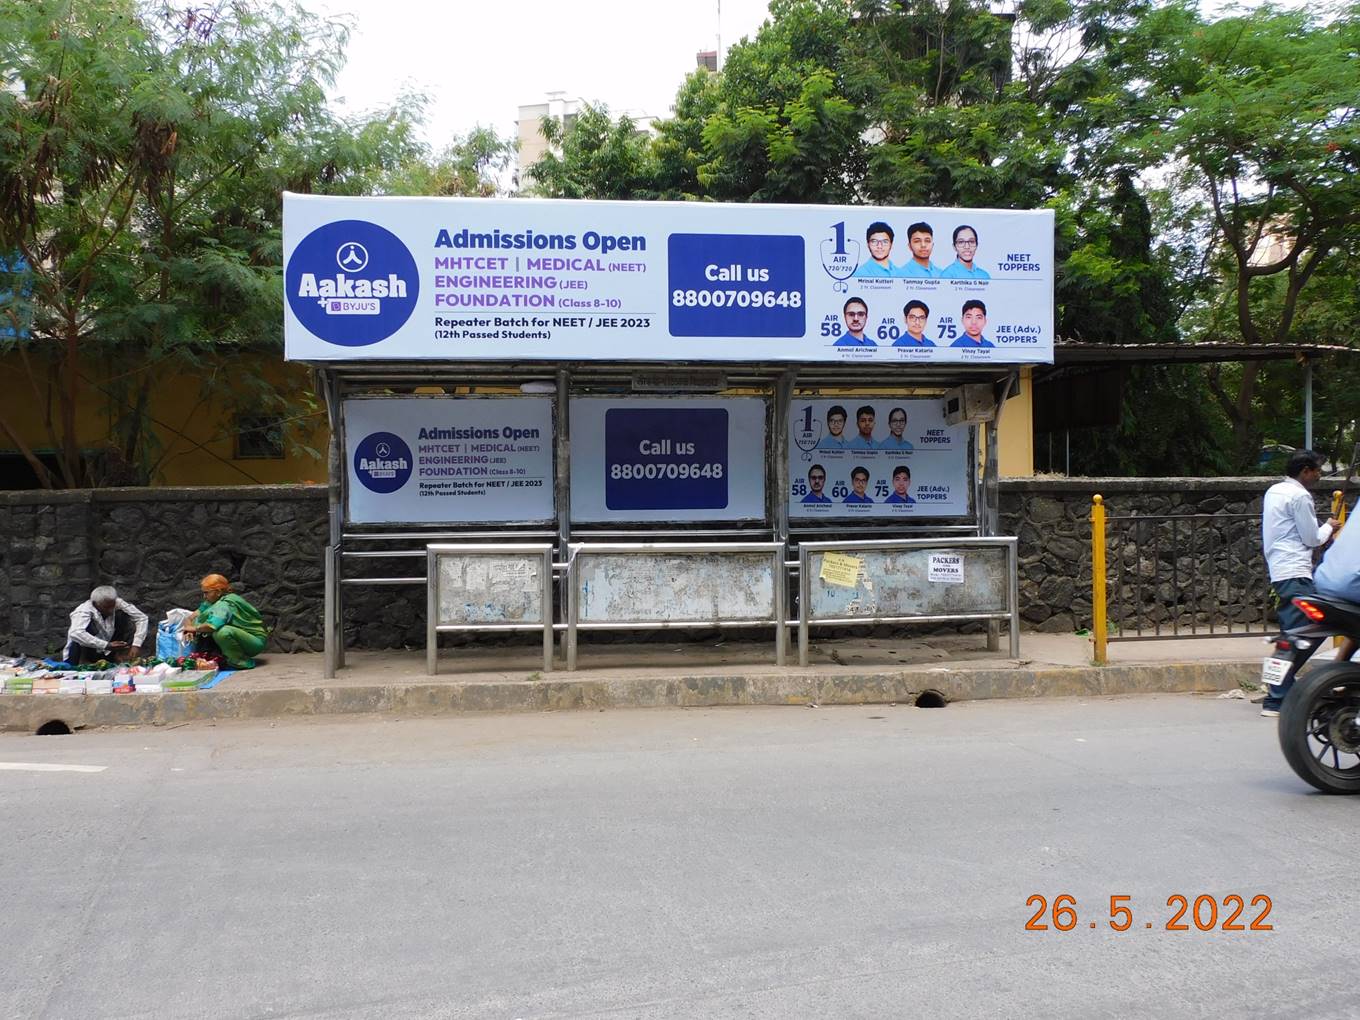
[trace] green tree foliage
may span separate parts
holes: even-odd
[[[16,253],[26,265],[26,300],[12,309],[28,323],[27,337],[7,340],[29,370],[16,384],[30,391],[37,406],[56,406],[48,422],[50,444],[61,453],[57,475],[48,472],[0,410],[0,427],[23,451],[44,484],[73,486],[152,478],[160,455],[150,426],[171,434],[185,423],[157,421],[148,413],[153,388],[173,370],[199,378],[206,393],[227,391],[257,414],[307,414],[227,356],[254,347],[277,351],[281,337],[281,191],[363,192],[418,153],[409,117],[396,111],[342,122],[329,114],[324,95],[343,53],[345,27],[278,3],[240,2],[180,6],[134,0],[34,0],[0,7],[0,252]],[[77,416],[93,395],[113,403],[108,441],[97,463],[82,455]]]
[[[716,114],[720,103],[719,84],[724,78],[700,68],[688,76],[677,94],[673,117],[656,122],[657,135],[651,147],[655,156],[656,190],[659,197],[673,200],[694,199],[701,195],[700,169],[708,158],[704,137],[705,124]]]
[[[418,145],[405,154],[395,170],[385,170],[367,193],[391,195],[426,195],[450,197],[492,197],[503,193],[507,173],[514,158],[516,145],[513,139],[502,138],[493,128],[478,126],[465,135],[458,135],[431,157]],[[409,112],[413,106],[408,100],[398,104]]]
[[[1178,310],[1173,299],[1172,272],[1166,251],[1158,250],[1150,209],[1127,173],[1120,173],[1113,188],[1095,187],[1084,189],[1074,204],[1060,203],[1059,272],[1055,288],[1058,305],[1057,333],[1064,338],[1096,342],[1135,343],[1178,341]]]
[[[867,149],[863,136],[873,113],[847,94],[842,69],[850,26],[846,5],[806,0],[776,0],[771,5],[771,18],[753,40],[740,42],[729,50],[717,90],[717,106],[702,128],[707,157],[698,173],[705,197],[729,201],[835,203],[860,201]]]
[[[569,125],[544,117],[540,129],[552,149],[526,171],[535,193],[546,197],[600,199],[618,199],[652,197],[655,191],[653,163],[648,136],[626,115],[614,120],[604,105],[586,104]]]
[[[1130,133],[1150,165],[1172,160],[1176,187],[1202,192],[1214,239],[1214,269],[1221,284],[1203,318],[1205,336],[1253,343],[1297,341],[1300,310],[1317,274],[1353,246],[1360,223],[1360,135],[1356,116],[1360,97],[1360,6],[1289,11],[1269,6],[1212,20],[1180,0],[1149,13],[1130,34],[1125,53],[1138,64],[1131,85],[1137,97]],[[1239,370],[1210,372],[1209,384],[1232,428],[1234,461],[1243,468],[1254,463],[1262,438],[1261,365],[1249,362]]]

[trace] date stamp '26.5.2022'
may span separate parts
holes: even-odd
[[[1034,911],[1024,926],[1026,932],[1069,931],[1082,927],[1093,929],[1104,927],[1119,932],[1154,929],[1171,932],[1203,931],[1244,932],[1267,932],[1275,930],[1268,921],[1273,905],[1271,898],[1263,894],[1254,895],[1249,901],[1237,894],[1188,896],[1174,893],[1166,899],[1166,912],[1159,910],[1155,921],[1136,916],[1132,895],[1110,895],[1107,912],[1101,912],[1096,920],[1081,912],[1075,897],[1069,894],[1059,894],[1050,901],[1047,896],[1036,893],[1027,898],[1026,906]]]

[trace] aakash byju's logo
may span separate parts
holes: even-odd
[[[321,226],[306,236],[293,252],[287,266],[285,282],[288,304],[301,325],[325,342],[352,347],[367,346],[393,335],[406,323],[415,307],[420,289],[415,259],[400,239],[385,228],[360,220],[340,220]]]
[[[354,457],[354,469],[356,477],[367,488],[375,493],[388,494],[398,490],[410,479],[413,467],[412,453],[407,443],[398,436],[387,432],[376,432],[367,436],[358,444]]]

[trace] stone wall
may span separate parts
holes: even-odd
[[[1059,478],[1004,479],[1001,484],[1001,525],[1004,533],[1019,536],[1019,581],[1023,621],[1041,631],[1066,632],[1091,626],[1091,496],[1101,494],[1106,509],[1109,616],[1112,628],[1131,632],[1140,624],[1147,633],[1174,622],[1185,625],[1261,624],[1266,614],[1268,584],[1261,550],[1259,517],[1263,492],[1276,477],[1239,478],[1073,479]],[[1325,514],[1338,479],[1325,480],[1315,489],[1319,513]]]
[[[0,493],[0,649],[33,653],[60,647],[69,611],[98,583],[114,583],[155,619],[171,607],[196,605],[198,578],[211,571],[229,576],[274,626],[274,650],[320,650],[323,595],[323,552],[327,531],[326,487],[293,485],[179,489],[172,488]],[[1231,603],[1235,590],[1262,578],[1257,525],[1233,521],[1230,515],[1259,513],[1261,495],[1272,479],[1034,479],[1003,479],[1000,494],[1003,532],[1019,536],[1021,605],[1026,625],[1043,631],[1069,631],[1090,625],[1090,499],[1101,492],[1111,515],[1216,514],[1220,519],[1172,552],[1153,554],[1150,534],[1112,530],[1111,560],[1144,580],[1137,595],[1142,612],[1164,620],[1189,614],[1204,620],[1220,612],[1204,593],[1221,594]],[[417,587],[348,587],[346,591],[346,643],[358,647],[422,646],[424,639],[424,591]],[[419,574],[423,568],[414,560],[366,561],[370,576]],[[1320,506],[1333,486],[1325,482],[1318,487]],[[1203,584],[1176,583],[1197,573]],[[1193,606],[1183,592],[1197,590]]]
[[[155,621],[171,607],[195,608],[199,602],[198,580],[209,572],[230,577],[244,596],[256,603],[274,629],[273,648],[287,651],[320,649],[324,548],[327,532],[325,487],[289,485],[183,489],[165,488],[0,493],[0,647],[32,654],[50,652],[61,647],[71,610],[99,583],[114,584]]]

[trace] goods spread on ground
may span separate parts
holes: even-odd
[[[198,689],[211,685],[218,674],[220,662],[209,658],[196,659],[192,655],[169,661],[151,659],[132,665],[102,662],[79,666],[19,656],[15,658],[0,657],[0,694],[43,695],[155,694]]]

